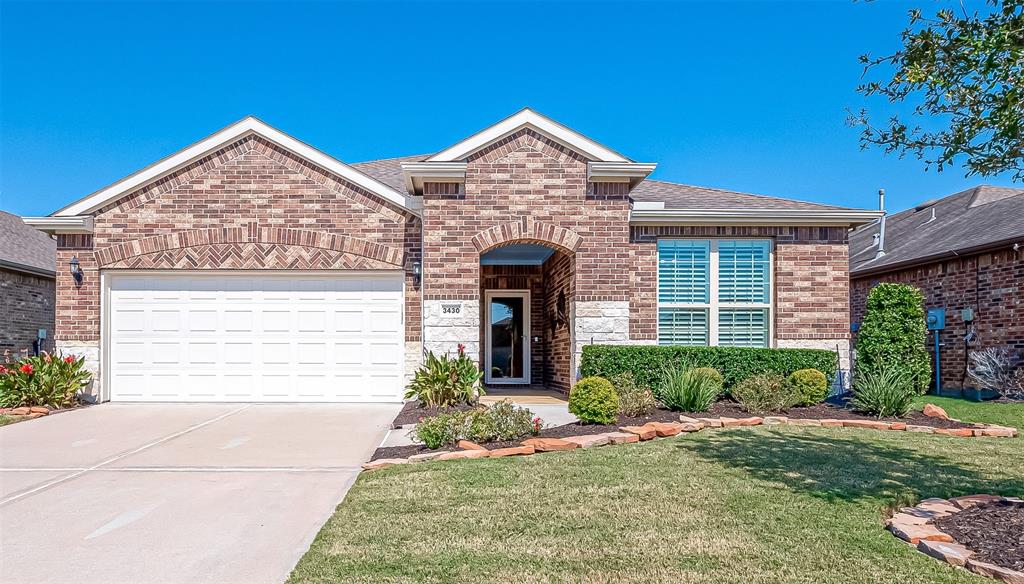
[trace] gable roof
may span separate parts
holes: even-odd
[[[850,237],[851,275],[864,275],[917,265],[960,254],[1024,240],[1024,223],[1012,217],[1024,218],[1024,190],[986,185],[982,185],[888,216],[886,220],[884,255],[876,259],[877,247],[873,240],[879,232],[879,223],[875,221],[855,230]]]
[[[591,161],[606,162],[633,162],[624,156],[555,121],[528,108],[525,108],[516,113],[427,158],[424,162],[454,162],[462,160],[499,140],[524,128],[530,128],[583,155]]]
[[[198,159],[203,157],[250,134],[255,134],[298,156],[307,160],[374,194],[403,208],[409,208],[406,195],[303,142],[296,139],[274,128],[254,117],[249,116],[177,152],[53,213],[54,217],[80,216],[91,213],[144,185],[168,175]]]
[[[25,224],[20,217],[0,210],[0,267],[25,272],[53,277],[55,273],[56,253],[56,241],[47,235]]]

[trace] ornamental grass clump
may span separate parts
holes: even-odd
[[[751,377],[737,384],[732,390],[731,395],[740,405],[743,409],[751,413],[777,413],[785,410],[795,405],[801,401],[801,395],[798,390],[786,382],[784,377],[776,373],[762,373]]]
[[[572,387],[568,402],[568,410],[584,423],[611,424],[616,421],[619,409],[619,398],[611,382],[601,377],[589,377],[581,380]]]
[[[659,394],[660,400],[665,407],[673,411],[700,412],[707,411],[720,395],[722,391],[722,377],[717,371],[711,368],[694,368],[670,367],[665,370]]]
[[[850,402],[854,409],[865,414],[880,417],[904,417],[909,412],[918,393],[916,386],[903,370],[895,368],[858,372],[852,388],[853,397]]]

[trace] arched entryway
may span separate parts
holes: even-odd
[[[493,388],[545,388],[567,393],[572,385],[573,366],[572,335],[572,308],[575,291],[574,252],[566,247],[533,239],[517,239],[502,242],[480,252],[481,316],[481,365],[485,373],[485,384]]]

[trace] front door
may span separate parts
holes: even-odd
[[[494,290],[485,292],[486,316],[486,324],[485,381],[490,384],[512,383],[519,384],[530,384],[530,335],[529,330],[530,298],[529,291]]]

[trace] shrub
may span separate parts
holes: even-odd
[[[635,417],[646,415],[654,411],[657,405],[656,400],[651,390],[636,384],[632,374],[627,372],[619,375],[611,380],[619,399],[619,413],[626,416]]]
[[[814,405],[822,402],[829,396],[829,391],[828,380],[824,373],[815,369],[803,369],[794,372],[787,378],[786,382],[800,394],[800,400],[797,405]]]
[[[902,369],[893,368],[869,371],[859,371],[855,379],[852,390],[853,394],[851,405],[858,411],[879,417],[903,417],[909,412],[914,400],[918,393],[916,386],[907,378],[907,374]]]
[[[517,407],[509,400],[503,400],[489,407],[479,407],[469,410],[446,413],[422,419],[409,434],[432,449],[454,444],[464,439],[479,443],[514,440],[539,433],[541,426],[541,419],[533,416],[529,409]]]
[[[721,378],[714,369],[706,368],[699,368],[685,369],[681,367],[673,367],[665,370],[659,394],[662,402],[668,409],[676,411],[697,412],[706,411],[722,392]]]
[[[739,403],[744,410],[753,413],[775,413],[780,412],[798,403],[801,398],[800,393],[785,381],[784,377],[776,373],[761,373],[753,376],[741,382],[733,388],[732,395]]]
[[[1021,388],[1018,381],[1020,377],[1017,367],[1021,360],[1013,349],[1008,347],[990,347],[983,350],[972,351],[969,356],[968,376],[981,388],[998,392],[1010,399],[1019,399],[1024,396],[1020,393]]]
[[[583,376],[601,376],[609,379],[621,373],[631,372],[639,385],[657,389],[662,377],[662,372],[669,368],[679,367],[714,368],[723,376],[723,387],[727,391],[741,381],[757,373],[772,372],[787,376],[800,369],[814,368],[825,373],[831,385],[838,367],[837,355],[832,351],[812,349],[785,349],[721,347],[644,346],[586,345],[583,350],[580,368]]]
[[[608,380],[601,377],[587,377],[576,383],[571,389],[568,404],[569,411],[585,423],[610,424],[617,419],[619,400],[614,388]]]
[[[862,373],[876,373],[884,369],[897,369],[920,395],[926,392],[931,380],[931,368],[929,352],[926,348],[926,329],[923,294],[916,288],[905,284],[881,283],[871,289],[868,295],[866,313],[856,339],[857,372]]]
[[[429,406],[450,406],[462,403],[474,403],[480,395],[484,394],[483,389],[477,386],[483,374],[477,367],[475,362],[465,355],[463,346],[459,345],[458,355],[454,359],[446,355],[437,358],[432,352],[428,353],[425,364],[414,374],[414,378],[407,387],[406,399],[415,398]]]
[[[28,357],[0,365],[0,407],[45,406],[53,408],[69,407],[75,403],[78,393],[91,379],[91,374],[84,366],[84,357],[66,356],[53,356],[44,352],[37,356]]]

